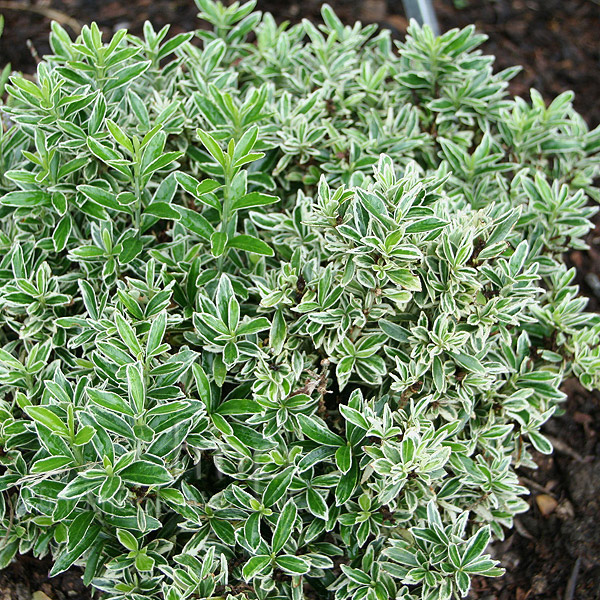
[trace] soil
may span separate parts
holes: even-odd
[[[507,573],[497,580],[477,579],[469,596],[473,600],[597,600],[600,596],[600,530],[597,523],[600,512],[600,437],[600,393],[586,391],[576,382],[571,380],[564,383],[564,391],[568,393],[565,414],[550,421],[545,427],[545,432],[553,441],[556,450],[552,456],[535,455],[540,469],[533,471],[520,470],[521,482],[530,489],[530,510],[516,520],[515,528],[502,543],[497,543],[492,549],[494,556],[502,561]]]
[[[502,578],[474,580],[470,600],[600,600],[600,465],[600,393],[586,391],[573,380],[563,385],[568,397],[563,413],[547,424],[544,432],[551,437],[556,450],[552,456],[537,456],[538,469],[521,471],[522,482],[530,489],[530,511],[517,519],[515,529],[492,551],[508,570]],[[524,69],[511,83],[511,93],[527,97],[530,86],[537,88],[548,101],[568,88],[576,92],[575,107],[593,128],[600,122],[600,41],[600,0],[433,0],[442,31],[472,23],[489,36],[483,51],[496,56],[498,70],[520,63]],[[48,53],[49,9],[63,13],[52,17],[61,20],[75,19],[74,27],[95,20],[108,35],[123,26],[138,34],[147,18],[156,28],[171,23],[170,35],[195,28],[197,9],[192,0],[0,0],[0,11],[6,18],[4,37],[0,38],[0,66],[10,61],[14,69],[31,72],[35,69],[36,57]],[[49,562],[23,557],[0,574],[0,600],[65,600],[87,600],[90,596],[82,587],[76,571],[48,580]],[[376,22],[391,29],[398,40],[403,37],[407,24],[400,0],[328,0],[344,22]],[[570,253],[569,262],[578,268],[578,280],[583,293],[590,298],[589,309],[600,310],[600,217],[589,237],[590,251]],[[319,19],[320,0],[258,0],[258,9],[273,12],[278,20]]]
[[[80,573],[78,569],[72,569],[52,579],[48,579],[48,573],[52,565],[50,560],[37,560],[30,556],[21,556],[19,560],[15,561],[7,568],[0,572],[0,600],[89,600],[91,596],[83,584]]]

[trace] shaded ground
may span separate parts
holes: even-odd
[[[565,414],[550,421],[544,429],[555,445],[555,451],[552,457],[537,455],[536,460],[541,467],[534,472],[521,471],[522,481],[531,491],[529,512],[519,517],[515,528],[503,543],[497,544],[493,550],[495,557],[501,560],[507,571],[505,576],[496,580],[482,579],[475,582],[469,598],[480,600],[597,600],[600,596],[600,529],[597,522],[600,511],[600,394],[587,392],[574,381],[567,381],[563,388],[569,395]]]
[[[0,572],[0,600],[89,600],[90,595],[83,585],[79,572],[74,569],[49,580],[47,574],[52,565],[49,560],[39,561],[27,556],[23,556],[18,561],[14,562],[7,568]]]
[[[504,543],[495,545],[494,552],[507,568],[507,574],[498,580],[477,580],[469,597],[473,600],[600,600],[600,394],[588,392],[570,380],[564,384],[569,396],[563,415],[551,420],[545,432],[552,437],[556,450],[552,457],[539,457],[537,472],[522,471],[523,483],[531,489],[531,510],[520,518]],[[536,87],[548,100],[567,89],[576,91],[575,106],[593,127],[600,122],[600,40],[600,6],[597,0],[434,0],[442,30],[474,23],[490,37],[483,50],[496,56],[498,70],[518,63],[524,66],[523,72],[512,82],[512,93],[526,96],[530,87]],[[140,33],[143,21],[149,18],[156,28],[171,22],[171,34],[195,28],[197,9],[192,0],[23,0],[0,0],[0,11],[6,18],[5,37],[0,39],[0,66],[10,60],[14,68],[31,72],[35,67],[35,59],[25,43],[28,38],[39,55],[46,53],[49,21],[44,15],[22,9],[27,7],[46,12],[48,8],[60,11],[82,24],[96,19],[108,35],[118,27],[126,27],[133,33]],[[0,574],[0,600],[32,600],[44,600],[85,599],[90,598],[72,573],[47,581],[49,565],[25,558]],[[398,38],[404,35],[407,23],[403,15],[401,0],[328,0],[344,21],[351,22],[358,18],[390,27]],[[596,230],[589,235],[590,252],[572,252],[568,260],[579,269],[579,282],[585,295],[591,298],[590,308],[598,311],[600,306],[600,222],[598,218]],[[258,9],[272,11],[279,20],[297,21],[303,18],[319,19],[320,0],[259,0]],[[461,11],[455,5],[466,5]]]
[[[527,94],[530,87],[535,87],[548,99],[567,89],[576,91],[576,107],[594,126],[600,122],[600,78],[597,74],[600,63],[600,43],[597,38],[600,27],[600,5],[597,0],[434,0],[440,24],[443,30],[473,23],[490,37],[484,48],[486,52],[496,55],[498,69],[520,64],[524,67],[523,73],[513,82],[512,92],[520,95]],[[56,10],[82,24],[96,20],[107,33],[124,26],[134,33],[140,33],[144,20],[149,19],[156,27],[172,24],[172,33],[191,30],[195,25],[197,9],[192,0],[25,0],[0,0],[0,12],[5,15],[6,22],[4,38],[0,40],[0,64],[10,61],[14,68],[29,71],[35,68],[35,61],[25,43],[29,39],[40,56],[48,51],[49,20],[42,14],[28,10]],[[391,28],[399,38],[403,35],[407,25],[401,0],[329,0],[344,21],[351,22],[358,18],[366,22],[378,22]],[[258,9],[273,12],[279,20],[299,21],[304,18],[318,19],[321,0],[258,0]],[[467,5],[459,11],[455,5]]]
[[[495,55],[497,68],[502,69],[515,65],[523,65],[523,71],[513,82],[511,90],[516,95],[527,96],[530,88],[535,87],[549,100],[569,88],[576,93],[575,108],[586,117],[588,124],[594,126],[600,124],[600,78],[597,73],[600,66],[600,4],[597,0],[461,0],[469,5],[465,10],[456,10],[452,0],[434,0],[441,28],[462,27],[474,22],[478,29],[488,35],[489,39],[483,48],[487,53]]]

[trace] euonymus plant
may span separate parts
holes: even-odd
[[[407,39],[394,47],[389,32],[359,25],[345,28],[326,5],[323,24],[276,25],[272,15],[253,12],[254,2],[226,7],[211,0],[196,0],[211,29],[172,37],[146,24],[143,39],[119,31],[107,41],[94,24],[73,41],[56,22],[51,33],[52,54],[39,64],[35,80],[14,75],[7,86],[0,145],[0,568],[18,553],[53,556],[53,575],[80,564],[85,582],[109,598],[182,600],[190,598],[428,600],[463,597],[473,575],[498,576],[502,571],[485,551],[527,507],[515,467],[534,467],[531,450],[552,451],[540,428],[562,402],[561,381],[573,374],[588,388],[600,385],[600,316],[588,313],[562,257],[571,248],[582,249],[600,191],[592,185],[599,172],[600,128],[590,132],[565,93],[548,106],[534,90],[530,100],[508,97],[506,87],[516,69],[493,74],[492,59],[476,49],[484,38],[469,28],[438,37],[412,23]]]

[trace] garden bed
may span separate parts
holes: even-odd
[[[564,414],[551,420],[544,430],[555,442],[556,452],[550,457],[538,456],[539,469],[535,472],[522,470],[523,483],[529,487],[531,510],[519,518],[515,529],[502,544],[497,544],[493,553],[507,567],[507,575],[497,580],[481,580],[475,582],[470,598],[482,600],[595,600],[600,597],[600,529],[596,523],[600,508],[600,394],[588,392],[575,383],[567,382],[565,389],[569,395]],[[472,23],[491,37],[483,49],[497,56],[497,69],[521,63],[524,71],[512,82],[511,92],[524,96],[532,85],[548,99],[567,89],[576,91],[575,106],[593,127],[600,121],[600,79],[597,75],[600,53],[597,37],[600,24],[600,7],[592,0],[474,1],[459,11],[450,0],[436,2],[442,30]],[[107,33],[123,26],[138,34],[145,19],[150,19],[157,27],[171,22],[173,34],[194,28],[196,9],[191,0],[137,0],[124,3],[118,1],[98,3],[87,0],[57,0],[30,4],[42,13],[25,10],[4,10],[0,1],[0,10],[6,17],[5,35],[0,41],[0,61],[10,60],[16,70],[33,71],[35,64],[35,54],[42,55],[47,51],[48,20],[43,13],[49,8],[59,11],[81,23],[97,20]],[[12,598],[27,600],[36,592],[35,600],[55,599],[87,597],[78,579],[68,574],[47,582],[48,564],[25,557],[0,574],[0,600]],[[402,37],[406,24],[399,0],[356,2],[352,0],[330,1],[341,18],[349,22],[359,18],[391,27],[397,37]],[[594,310],[600,306],[600,225],[589,236],[590,252],[573,252],[569,259],[579,270],[580,283]],[[273,12],[279,19],[319,18],[319,1],[282,3],[278,0],[259,1],[259,8]]]

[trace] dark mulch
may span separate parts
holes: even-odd
[[[539,470],[531,472],[521,470],[522,482],[530,488],[530,511],[517,519],[516,527],[503,543],[497,544],[493,549],[495,557],[500,559],[507,570],[505,576],[497,580],[484,579],[476,581],[469,597],[474,600],[597,600],[600,596],[600,528],[597,523],[600,512],[600,393],[588,393],[577,382],[567,381],[563,388],[569,395],[564,414],[545,425],[545,432],[555,441],[555,453],[551,456],[536,455]]]
[[[494,552],[507,568],[507,575],[496,580],[477,580],[470,595],[471,600],[600,600],[600,394],[588,392],[571,380],[564,385],[569,397],[562,414],[546,425],[546,433],[554,438],[556,450],[552,457],[538,456],[539,470],[522,472],[523,481],[531,490],[531,510],[517,520],[516,528],[504,542],[494,547]],[[548,100],[565,90],[572,89],[576,94],[575,105],[592,127],[600,123],[600,40],[600,6],[597,0],[434,0],[442,30],[474,23],[490,37],[483,50],[496,56],[498,69],[518,64],[524,65],[523,71],[511,84],[512,93],[527,97],[530,86],[538,89]],[[29,0],[22,0],[22,4],[59,10],[83,24],[96,19],[107,34],[124,25],[133,33],[140,33],[143,21],[149,19],[157,28],[170,22],[172,34],[194,29],[197,10],[192,0]],[[34,592],[43,592],[54,600],[89,599],[74,573],[48,580],[49,563],[24,558],[0,574],[0,600],[30,600]],[[25,43],[27,39],[40,56],[48,51],[49,20],[42,15],[26,11],[0,8],[6,19],[5,35],[0,41],[0,66],[10,60],[14,68],[30,72],[35,68],[35,60]],[[400,0],[329,0],[344,21],[377,22],[390,28],[399,39],[403,36],[407,25]],[[570,253],[569,262],[579,269],[578,279],[584,294],[591,298],[590,308],[597,311],[600,306],[600,219],[589,237],[591,251]],[[272,11],[278,19],[296,22],[303,18],[318,19],[321,1],[317,0],[259,0],[258,9]],[[15,0],[0,0],[0,7],[9,3]],[[39,594],[34,600],[48,600]],[[461,11],[455,5],[466,5]]]
[[[0,600],[90,600],[90,593],[84,586],[79,571],[75,569],[71,570],[51,579],[48,578],[48,573],[52,565],[50,560],[39,561],[29,556],[22,556],[18,561],[14,561],[9,567],[0,572]]]
[[[572,90],[576,93],[575,108],[586,117],[589,124],[594,126],[600,123],[600,78],[597,73],[600,66],[600,4],[595,0],[468,0],[468,7],[464,10],[456,10],[452,0],[434,0],[440,23],[444,29],[464,26],[473,23],[490,38],[484,47],[485,51],[496,56],[498,68],[503,69],[517,64],[523,66],[523,71],[514,81],[511,90],[516,95],[527,96],[531,86],[537,89],[549,100],[566,90]]]
[[[530,87],[535,87],[548,99],[569,88],[576,92],[576,108],[594,125],[600,123],[600,78],[597,73],[600,62],[600,44],[597,37],[600,27],[600,6],[596,0],[434,0],[439,21],[443,30],[473,23],[490,38],[484,47],[485,51],[496,56],[499,69],[521,63],[525,69],[512,84],[512,92],[526,96]],[[40,14],[23,10],[23,6],[54,9],[74,18],[81,24],[96,20],[107,33],[124,26],[134,33],[140,33],[144,21],[148,18],[157,28],[171,23],[173,33],[190,30],[195,26],[197,9],[192,0],[62,0],[0,0],[0,13],[5,14],[6,24],[4,38],[0,40],[0,63],[11,62],[16,69],[31,71],[35,66],[35,61],[25,43],[29,39],[40,56],[48,51],[49,20]],[[365,22],[377,22],[392,29],[399,38],[403,35],[407,26],[401,0],[329,0],[340,16],[346,23],[359,19]],[[319,19],[319,10],[322,0],[259,0],[258,8],[275,14],[278,19],[296,22],[304,18]],[[467,5],[459,11],[455,5]],[[16,5],[19,9],[7,9]]]

